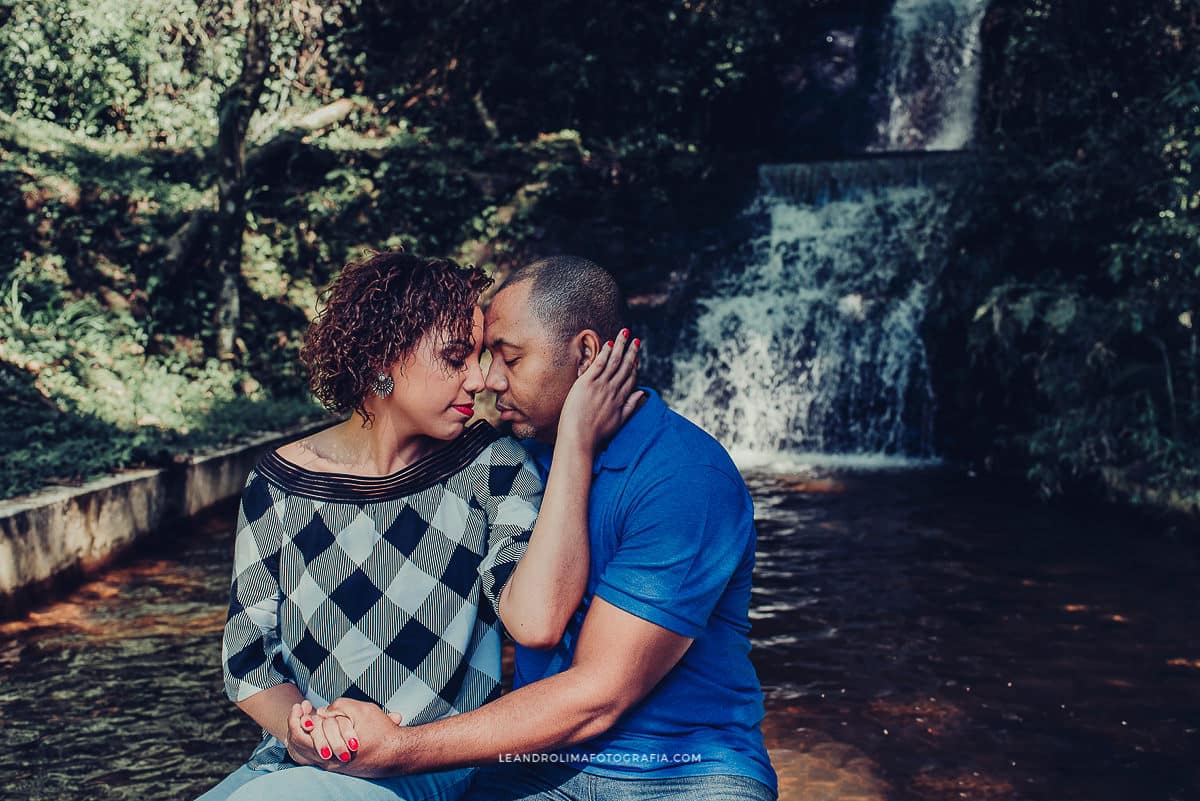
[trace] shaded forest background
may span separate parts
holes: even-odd
[[[843,59],[825,35],[832,19],[877,25],[888,4],[840,0],[542,3],[348,0],[344,2],[35,0],[0,7],[0,293],[1,496],[128,466],[169,461],[178,450],[223,442],[319,414],[305,392],[296,352],[321,288],[343,263],[370,248],[396,247],[478,263],[500,273],[531,255],[568,250],[592,256],[618,273],[627,293],[650,304],[688,273],[689,259],[742,208],[759,163],[827,157],[850,149],[857,125],[810,78],[814,63]],[[938,442],[944,455],[1004,475],[1020,476],[1042,495],[1097,493],[1196,513],[1200,506],[1200,356],[1195,329],[1200,313],[1200,9],[1185,1],[995,0],[985,22],[983,99],[975,147],[984,168],[963,192],[951,268],[944,271],[925,330],[939,398]],[[797,123],[796,101],[811,112]]]

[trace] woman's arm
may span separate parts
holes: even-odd
[[[288,722],[293,705],[301,703],[304,699],[296,685],[286,682],[236,702],[237,706],[263,728],[282,743],[287,742],[288,736]]]
[[[279,581],[279,565],[284,529],[277,507],[279,498],[273,494],[268,482],[256,470],[251,473],[244,488],[238,515],[229,611],[222,639],[222,665],[227,696],[244,712],[282,743],[288,740],[288,719],[293,705],[303,702],[302,695],[282,661],[278,614],[282,592]],[[311,737],[290,743],[294,759],[296,750],[312,747]]]
[[[557,644],[584,594],[589,570],[588,511],[594,455],[634,412],[644,393],[635,392],[639,341],[630,342],[627,328],[611,343],[596,348],[597,356],[585,367],[564,402],[554,448],[552,465],[531,539],[523,555],[501,593],[498,613],[505,627],[517,642],[529,648],[550,648]]]

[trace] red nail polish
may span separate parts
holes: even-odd
[[[639,347],[640,345],[640,339],[638,338],[634,338],[633,343],[634,347]]]
[[[621,335],[625,337],[628,337],[630,333],[629,329],[625,328],[621,330]]]
[[[324,758],[329,759],[332,755],[332,750],[326,747],[320,750],[320,755]]]
[[[311,720],[306,720],[302,722],[305,729],[310,729],[314,726]]]
[[[350,752],[344,752],[339,755],[340,761],[346,762],[350,760]]]
[[[351,750],[358,750],[359,744],[356,738],[350,738],[347,744]]]
[[[610,340],[606,342],[606,346],[611,347],[613,346],[614,342],[611,340]]]

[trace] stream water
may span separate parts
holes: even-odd
[[[757,469],[746,474],[758,509],[760,544],[753,617],[754,657],[767,699],[766,733],[785,800],[831,799],[1053,799],[1087,801],[1182,801],[1200,798],[1200,652],[1193,623],[1200,615],[1200,548],[1107,516],[1029,506],[943,469],[820,472]],[[0,623],[0,729],[8,746],[0,755],[0,797],[11,800],[191,799],[241,763],[258,737],[255,727],[223,698],[218,649],[231,559],[232,508],[197,521],[64,598],[19,620]]]

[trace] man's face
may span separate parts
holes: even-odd
[[[526,281],[503,290],[495,296],[486,313],[485,342],[492,359],[485,386],[496,393],[501,419],[511,422],[513,435],[519,438],[535,438],[544,442],[554,442],[563,403],[577,376],[577,360],[571,352],[570,343],[558,342],[529,306],[528,299],[532,282]]]

